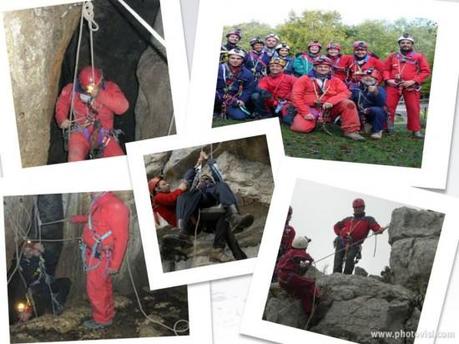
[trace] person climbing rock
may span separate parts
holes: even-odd
[[[44,245],[38,241],[25,241],[22,245],[21,251],[13,261],[12,265],[8,273],[8,277],[14,272],[19,278],[13,277],[8,285],[8,296],[9,302],[10,324],[27,321],[34,317],[38,317],[47,313],[50,314],[59,315],[63,312],[65,303],[71,286],[71,282],[69,278],[55,278],[50,272],[48,266],[48,261],[53,260],[53,253],[46,250]],[[17,257],[19,257],[19,262],[18,269],[16,269],[17,265]]]
[[[85,160],[89,157],[93,158],[118,156],[124,154],[118,142],[119,131],[114,129],[114,115],[123,115],[129,107],[128,101],[118,85],[111,81],[105,80],[100,69],[87,66],[80,70],[76,86],[72,83],[66,85],[62,90],[56,102],[55,117],[58,126],[62,129],[69,130],[68,145],[68,162]],[[73,109],[74,116],[70,113]]]
[[[112,287],[112,275],[119,271],[125,255],[129,237],[130,210],[113,192],[99,192],[90,194],[92,199],[88,215],[72,215],[71,222],[75,224],[84,224],[81,249],[84,269],[87,273],[86,285],[87,293],[92,309],[92,319],[84,322],[84,327],[91,329],[101,329],[110,326],[115,316],[115,308]]]
[[[159,217],[160,217],[173,227],[177,227],[176,212],[176,206],[178,197],[181,195],[187,190],[188,186],[185,180],[182,180],[179,185],[175,190],[171,191],[169,182],[160,176],[154,176],[148,183],[151,196],[151,200],[156,224],[160,224]]]
[[[251,214],[240,215],[237,205],[237,200],[230,188],[223,180],[222,174],[219,170],[215,160],[209,159],[206,153],[202,150],[195,166],[187,171],[184,178],[189,185],[189,189],[178,198],[176,211],[177,221],[178,235],[170,238],[175,240],[182,246],[189,247],[193,245],[190,236],[194,233],[200,209],[208,208],[220,205],[223,211],[213,219],[209,220],[215,224],[215,237],[212,251],[210,255],[210,259],[216,261],[229,261],[228,257],[224,254],[225,242],[229,247],[232,252],[235,259],[242,259],[247,258],[245,254],[240,248],[234,235],[253,224],[254,218]],[[202,172],[204,160],[208,160],[207,164],[211,172],[211,176]]]
[[[343,219],[334,225],[334,231],[337,236],[334,242],[335,252],[333,272],[343,273],[343,264],[345,261],[344,274],[352,274],[354,269],[356,257],[359,257],[362,245],[368,235],[370,230],[377,234],[381,234],[385,229],[378,224],[374,218],[365,214],[365,203],[363,199],[357,198],[351,203],[354,210],[354,215]]]
[[[388,109],[391,127],[389,130],[393,129],[396,108],[401,96],[403,96],[407,112],[407,129],[412,132],[413,137],[421,139],[425,136],[421,133],[420,110],[421,84],[431,75],[430,66],[425,56],[418,52],[414,51],[414,38],[408,34],[404,34],[398,40],[399,48],[399,52],[390,54],[385,61],[384,79],[386,83],[387,100],[386,103]]]
[[[290,129],[297,132],[309,133],[316,128],[317,123],[324,123],[332,122],[336,117],[340,116],[341,120],[341,127],[344,136],[353,140],[360,141],[365,139],[359,134],[360,126],[360,122],[356,106],[353,101],[349,99],[351,93],[346,86],[339,78],[332,76],[331,71],[333,63],[327,56],[320,56],[314,62],[314,69],[310,76],[305,75],[299,78],[293,87],[291,96],[292,102],[297,111]]]
[[[307,252],[308,245],[311,240],[303,236],[296,236],[292,243],[292,247],[281,257],[276,266],[276,271],[280,287],[287,291],[291,295],[301,300],[305,316],[309,319],[313,314],[315,306],[317,303],[320,296],[320,292],[313,279],[303,276],[314,260]]]

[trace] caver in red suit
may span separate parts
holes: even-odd
[[[302,305],[305,314],[308,318],[313,310],[314,303],[318,300],[319,292],[315,285],[315,280],[302,276],[303,272],[313,261],[313,259],[306,251],[307,245],[310,240],[300,236],[295,238],[292,244],[292,248],[282,256],[277,264],[276,269],[279,285],[290,294],[297,298],[301,299]]]
[[[401,96],[404,98],[407,111],[407,129],[413,132],[418,132],[421,130],[420,117],[420,86],[431,73],[429,64],[425,56],[422,54],[406,48],[402,45],[402,41],[406,41],[414,43],[414,39],[408,35],[400,37],[399,42],[401,48],[399,52],[389,55],[385,62],[384,80],[386,81],[386,87],[387,97],[386,104],[388,108],[390,121],[393,123],[396,108]],[[414,81],[413,85],[406,87],[402,84],[407,81]],[[390,79],[394,84],[390,84]]]
[[[156,191],[156,188],[159,182],[164,179],[160,177],[154,177],[148,183],[150,192],[152,195],[151,199],[152,203],[153,211],[155,215],[155,221],[158,223],[156,216],[158,214],[168,223],[175,228],[177,225],[176,210],[176,206],[178,197],[184,193],[184,190],[178,188],[172,191],[169,190],[165,191]]]
[[[77,215],[72,217],[71,223],[86,223],[83,230],[82,239],[85,259],[84,264],[87,275],[86,287],[89,300],[91,304],[93,320],[91,327],[99,325],[104,326],[110,325],[115,315],[114,303],[112,289],[112,279],[111,274],[118,272],[122,264],[128,242],[130,214],[129,209],[120,199],[111,192],[106,192],[95,194],[89,210],[89,215]],[[98,239],[101,244],[96,244]]]
[[[327,49],[327,56],[332,62],[332,71],[333,75],[339,79],[344,82],[347,76],[347,67],[352,64],[353,57],[350,55],[345,55],[341,54],[341,48],[340,44],[332,42],[328,44]],[[329,51],[333,51],[333,54]]]
[[[332,105],[329,110],[329,120],[333,121],[337,116],[341,116],[341,127],[345,135],[351,137],[349,134],[356,133],[360,130],[360,122],[356,106],[353,101],[349,99],[351,93],[344,83],[338,78],[330,75],[327,76],[319,75],[314,68],[311,76],[301,76],[294,85],[291,98],[297,112],[291,127],[293,131],[308,133],[315,129],[317,121],[320,120],[323,113],[323,104],[328,103]],[[327,64],[331,67],[331,61],[326,57],[320,57],[324,60],[316,60],[315,68],[320,64]],[[307,118],[310,114],[314,118]]]
[[[347,60],[347,67],[346,65],[347,75],[346,82],[351,90],[354,88],[358,88],[360,81],[362,77],[368,69],[374,69],[378,70],[380,77],[377,81],[379,85],[383,80],[384,63],[380,59],[376,57],[371,53],[368,52],[368,44],[363,41],[356,41],[353,45],[354,51],[354,55],[349,57],[351,58]]]
[[[279,258],[284,255],[287,251],[291,249],[291,246],[296,234],[296,232],[294,228],[289,224],[292,216],[293,210],[291,206],[290,205],[289,209],[284,229],[278,254],[278,258]]]
[[[118,86],[113,82],[104,80],[100,69],[94,68],[94,75],[92,66],[87,66],[80,71],[78,79],[78,85],[75,85],[75,93],[73,97],[74,111],[73,123],[69,123],[69,115],[71,107],[73,83],[66,85],[62,90],[56,104],[56,111],[55,116],[57,123],[60,128],[70,128],[70,135],[68,145],[68,161],[78,161],[87,159],[89,152],[97,152],[94,157],[107,157],[123,155],[124,153],[119,144],[113,130],[114,115],[121,115],[126,112],[129,106],[128,101]]]

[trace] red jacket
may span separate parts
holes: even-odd
[[[291,249],[291,245],[295,237],[296,233],[295,229],[291,226],[290,225],[286,225],[284,229],[281,241],[280,249],[280,253],[283,254],[287,252],[287,251]]]
[[[291,93],[293,86],[297,79],[297,78],[292,75],[281,73],[280,75],[274,76],[269,75],[264,77],[259,80],[258,88],[263,89],[271,93],[275,100],[291,100]]]
[[[333,75],[343,81],[345,81],[347,76],[347,68],[351,65],[353,60],[353,56],[351,55],[341,55],[334,57],[333,57],[326,55],[332,60],[333,64],[332,68],[333,74]]]
[[[292,102],[296,109],[299,115],[303,116],[310,113],[310,107],[313,107],[318,99],[318,96],[320,88],[316,81],[307,76],[301,76],[296,82],[292,91]],[[332,77],[331,79],[327,80],[324,88],[325,92],[321,99],[322,103],[327,102],[335,105],[344,100],[349,98],[351,94],[346,85],[337,77]]]
[[[338,222],[334,226],[334,230],[337,235],[343,238],[345,238],[350,235],[354,242],[364,240],[368,236],[370,229],[374,232],[379,232],[381,229],[381,227],[376,221],[373,217],[364,215],[357,217],[348,217]]]
[[[99,119],[103,128],[109,129],[113,129],[113,120],[114,114],[121,115],[126,112],[129,106],[128,101],[118,86],[114,83],[109,81],[105,81],[96,98],[92,101],[92,106],[97,113],[96,119]],[[55,117],[59,127],[65,119],[69,119],[69,115],[72,95],[72,89],[73,85],[72,83],[65,86],[62,90],[57,101]],[[89,105],[81,100],[81,93],[75,91],[74,100],[74,107],[75,119],[78,124],[85,126],[85,122],[90,111]],[[92,125],[87,128],[91,129]]]
[[[177,226],[176,211],[176,207],[177,199],[184,191],[177,189],[171,192],[158,192],[153,198],[153,211],[159,214],[165,220],[171,225],[175,227]]]
[[[358,64],[356,59],[352,55],[349,62],[348,67],[348,80],[354,82],[359,82],[361,78],[361,73],[371,68],[377,69],[380,73],[380,77],[378,83],[383,82],[383,74],[385,67],[384,63],[379,59],[373,56],[367,55],[367,61],[360,65]]]
[[[127,246],[129,237],[129,232],[130,212],[128,207],[115,195],[111,192],[106,192],[99,196],[92,203],[89,212],[90,215],[77,215],[72,217],[71,223],[86,223],[83,230],[82,240],[90,249],[95,243],[95,238],[104,236],[107,232],[111,231],[111,234],[101,241],[102,249],[111,249],[111,258],[109,268],[116,270],[120,269]],[[89,217],[91,220],[92,225],[90,228]]]
[[[395,79],[399,78],[404,81],[414,80],[419,86],[431,73],[430,67],[426,58],[423,54],[414,52],[404,55],[398,52],[389,55],[385,62],[384,80]]]
[[[304,262],[308,261],[310,264],[314,261],[312,257],[303,249],[292,248],[286,252],[280,259],[277,264],[276,269],[279,277],[284,278],[280,275],[285,275],[289,273],[299,274],[300,266],[300,262]]]

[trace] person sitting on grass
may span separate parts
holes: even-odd
[[[297,111],[297,113],[290,128],[292,131],[308,133],[314,130],[318,122],[327,122],[335,120],[339,115],[341,119],[341,127],[345,137],[358,141],[365,140],[359,133],[360,127],[360,123],[358,113],[355,105],[353,101],[349,99],[351,93],[343,82],[338,78],[331,75],[332,62],[327,56],[320,56],[314,62],[314,69],[311,76],[301,76],[293,86],[291,100]]]

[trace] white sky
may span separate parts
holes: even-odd
[[[325,185],[302,180],[298,180],[292,199],[293,215],[290,224],[295,228],[297,235],[305,235],[312,239],[307,250],[314,259],[318,260],[334,252],[332,243],[336,236],[333,230],[334,224],[344,218],[353,214],[352,201],[356,198],[363,198],[366,203],[366,214],[374,217],[382,227],[390,223],[392,211],[404,205],[390,201]],[[390,252],[390,246],[388,242],[388,235],[387,231],[377,237],[377,250],[375,258],[373,256],[375,237],[368,238],[363,244],[362,257],[357,266],[364,268],[368,273],[378,275],[389,264]],[[317,267],[321,272],[328,264],[327,273],[332,273],[334,255],[317,263]]]
[[[254,21],[269,24],[273,26],[283,23],[288,17],[289,12],[293,10],[296,14],[300,14],[306,10],[336,10],[341,13],[344,24],[357,24],[368,19],[379,19],[393,21],[401,17],[408,19],[412,19],[418,17],[435,19],[431,17],[431,0],[420,0],[416,1],[408,0],[385,0],[382,2],[371,1],[339,0],[282,0],[282,2],[261,0],[234,0],[228,3],[228,8],[225,8],[224,25],[234,25]]]

